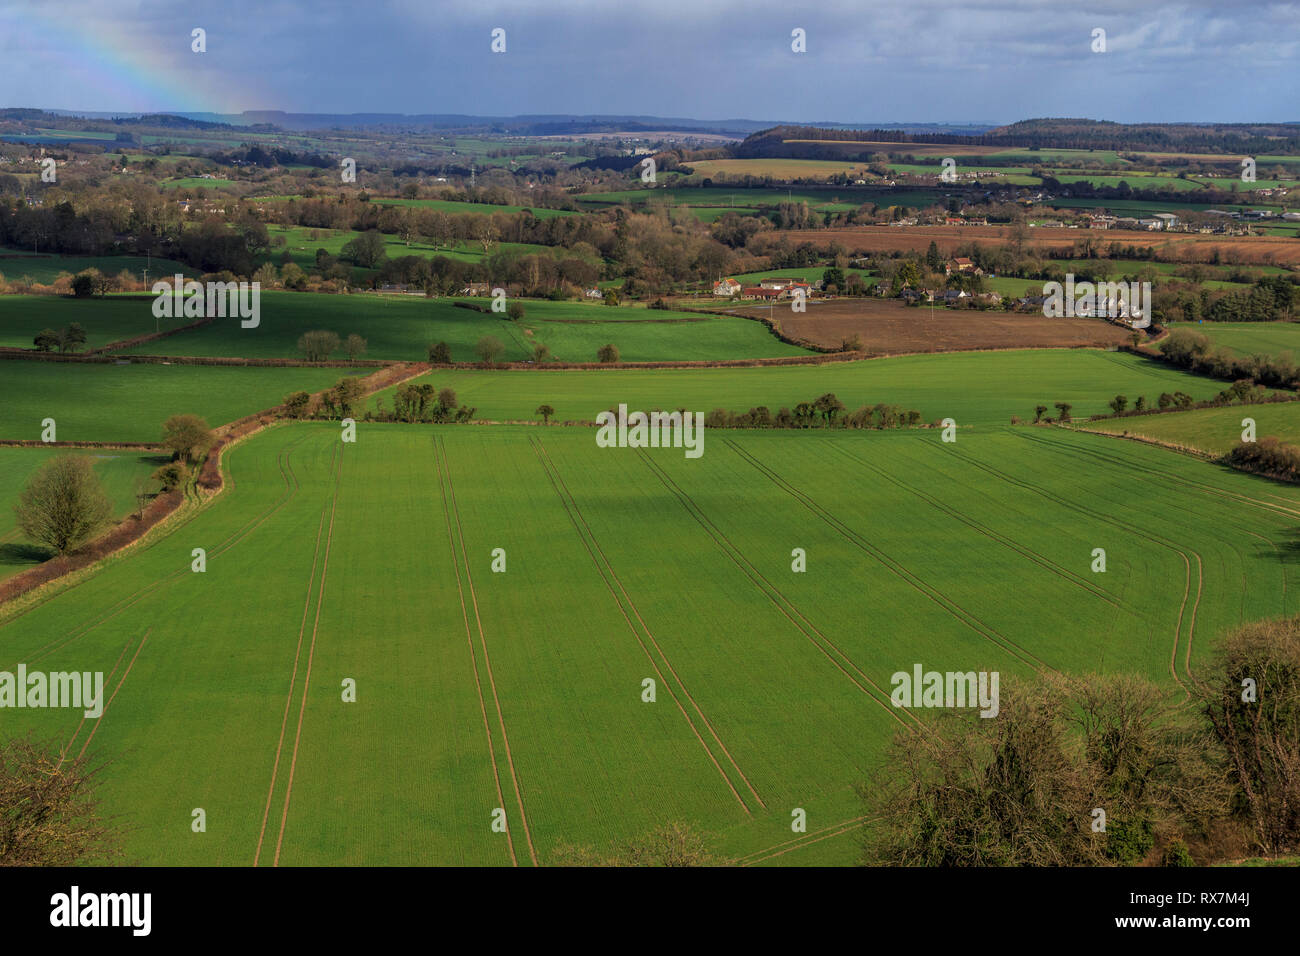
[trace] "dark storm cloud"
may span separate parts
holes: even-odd
[[[787,2],[708,0],[502,2],[446,3],[418,0],[300,3],[283,0],[196,2],[73,0],[36,3],[22,0],[0,6],[5,104],[92,109],[282,109],[305,112],[623,113],[720,118],[862,121],[1006,121],[1033,116],[1083,116],[1129,121],[1298,119],[1300,3],[1038,2],[924,0],[849,3],[829,0],[805,7]],[[189,31],[197,25],[208,30],[209,52],[201,58],[189,53]],[[791,53],[790,34],[796,26],[807,31],[807,54]],[[507,30],[507,53],[490,53],[490,30]],[[1108,53],[1089,49],[1094,28],[1107,30]]]

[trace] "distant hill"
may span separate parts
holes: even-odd
[[[889,151],[879,143],[898,144],[902,153],[906,144],[1028,148],[1042,147],[1221,154],[1300,154],[1300,123],[1248,124],[1125,124],[1084,119],[1043,118],[1026,120],[992,129],[964,132],[952,130],[922,131],[895,128],[855,129],[783,125],[756,132],[730,149],[735,158],[789,158],[864,161],[873,153]]]

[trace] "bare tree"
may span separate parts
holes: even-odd
[[[94,471],[91,459],[81,455],[63,455],[46,462],[30,479],[14,508],[20,530],[30,538],[52,547],[60,554],[67,553],[91,538],[110,518],[112,511],[111,503]]]

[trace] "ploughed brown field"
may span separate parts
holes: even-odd
[[[1080,318],[1050,318],[1040,315],[943,307],[939,304],[910,307],[895,300],[866,299],[811,300],[805,313],[792,313],[789,301],[777,303],[774,309],[756,306],[731,310],[739,314],[776,320],[784,334],[832,349],[856,334],[869,354],[892,354],[1010,348],[1103,347],[1128,342],[1131,332],[1103,320]]]
[[[1300,264],[1300,242],[1285,236],[1228,236],[1178,232],[1044,228],[1030,228],[1025,245],[1028,250],[1070,249],[1083,240],[1090,240],[1103,246],[1113,242],[1140,247],[1154,247],[1162,250],[1162,259],[1209,262],[1216,250],[1224,264],[1285,265]],[[926,251],[933,240],[944,255],[951,255],[964,244],[1001,245],[1010,242],[1010,228],[1002,226],[851,226],[816,230],[784,230],[774,233],[789,239],[792,244],[811,241],[823,246],[833,241],[841,244],[851,252]]]

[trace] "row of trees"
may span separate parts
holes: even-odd
[[[328,361],[333,353],[341,347],[345,350],[350,360],[355,360],[365,353],[367,348],[367,340],[356,333],[349,334],[345,340],[341,340],[338,334],[329,330],[314,330],[303,333],[298,340],[298,349],[307,361],[318,362]]]
[[[851,412],[834,393],[826,393],[811,401],[799,402],[792,408],[782,407],[773,415],[767,406],[759,406],[744,412],[733,412],[718,408],[705,414],[705,426],[712,428],[826,428],[887,429],[920,425],[923,420],[920,412],[889,404],[864,405]]]

